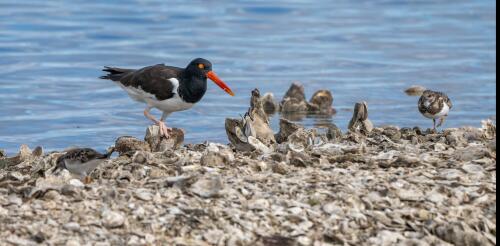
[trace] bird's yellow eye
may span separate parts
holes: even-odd
[[[200,64],[202,63],[198,64],[198,67],[201,69],[205,69],[205,68],[204,64]]]

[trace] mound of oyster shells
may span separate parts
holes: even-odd
[[[353,130],[345,133],[333,126],[326,132],[306,128],[283,119],[280,123],[280,132],[274,133],[270,130],[259,91],[252,92],[252,105],[243,119],[227,119],[226,128],[230,144],[207,143],[183,145],[182,130],[171,140],[159,139],[157,126],[148,128],[145,141],[125,136],[117,140],[118,156],[100,166],[92,173],[93,183],[84,184],[65,171],[57,176],[52,174],[59,152],[45,153],[40,147],[33,151],[24,145],[16,157],[0,156],[0,237],[3,245],[126,245],[415,245],[496,245],[496,125],[486,120],[481,128],[447,129],[439,133],[417,128],[371,127],[369,131],[358,131],[354,125],[366,126],[367,104],[358,104],[353,119]]]
[[[333,107],[334,97],[332,92],[328,90],[319,90],[315,92],[308,102],[307,100],[304,87],[301,83],[296,82],[292,83],[280,102],[278,103],[272,93],[267,93],[260,97],[258,102],[262,104],[262,110],[268,115],[272,115],[279,112],[282,117],[290,120],[299,121],[309,115],[331,116],[336,114],[336,109]]]

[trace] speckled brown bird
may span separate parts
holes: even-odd
[[[79,177],[84,179],[85,183],[89,183],[91,179],[88,175],[99,165],[109,158],[112,154],[114,152],[114,148],[111,148],[106,154],[102,154],[92,149],[88,148],[76,148],[68,151],[57,159],[56,167],[54,170],[54,172],[64,169],[68,170],[71,174],[78,175]]]
[[[453,106],[451,101],[449,97],[445,94],[441,92],[438,92],[430,90],[425,90],[419,100],[418,104],[418,108],[421,114],[426,117],[433,120],[433,129],[436,130],[436,128],[442,126],[446,119],[449,113]],[[439,119],[439,123],[436,127],[436,120]]]

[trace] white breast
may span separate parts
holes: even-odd
[[[141,89],[136,88],[131,86],[125,86],[119,82],[114,82],[118,85],[124,90],[126,91],[129,96],[130,97],[134,100],[140,102],[146,103],[146,98],[152,98],[156,97],[152,94],[146,92]]]
[[[97,160],[92,160],[85,163],[81,163],[80,161],[69,160],[65,160],[65,165],[67,170],[74,174],[76,174],[82,176],[82,177],[88,175],[100,164],[105,160],[99,159],[95,159]]]
[[[191,108],[195,105],[192,103],[188,103],[182,100],[182,99],[179,95],[178,89],[179,87],[179,82],[176,78],[172,78],[168,80],[174,85],[173,91],[175,95],[171,98],[166,100],[159,100],[152,94],[131,86],[129,87],[124,86],[120,83],[118,83],[129,95],[133,99],[137,101],[146,103],[150,106],[158,109],[168,114],[174,112],[186,110]]]
[[[448,105],[449,104],[444,103],[442,110],[438,113],[433,115],[428,113],[423,114],[424,116],[430,119],[436,119],[440,118],[444,116],[448,116],[450,109]]]
[[[173,112],[182,111],[192,108],[194,104],[183,101],[181,97],[179,95],[178,89],[179,85],[179,81],[174,78],[172,78],[168,80],[171,81],[174,86],[173,90],[174,94],[172,98],[165,100],[160,101],[155,98],[156,97],[151,98],[147,98],[146,101],[149,105],[158,109],[168,114]]]
[[[437,114],[435,115],[438,117],[448,116],[450,109],[447,103],[443,103],[444,105],[441,111]]]

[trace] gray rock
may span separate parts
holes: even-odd
[[[483,177],[486,175],[485,170],[481,165],[473,164],[466,164],[462,166],[462,168],[466,173],[478,176]]]
[[[75,186],[70,184],[65,184],[67,185],[63,185],[61,189],[61,193],[62,195],[75,197],[79,196],[80,192],[80,188],[76,187]]]
[[[175,128],[172,129],[172,132],[170,132],[170,138],[166,138],[160,134],[160,128],[156,125],[148,126],[145,137],[145,141],[149,144],[151,151],[156,152],[162,152],[168,150],[173,150],[177,149],[183,145],[184,139],[184,133],[181,129]]]
[[[298,130],[303,128],[304,127],[300,125],[292,122],[286,119],[280,119],[280,123],[279,124],[280,128],[279,132],[275,135],[275,137],[278,143],[283,143],[287,141],[289,136]]]
[[[80,180],[76,179],[72,179],[70,180],[69,180],[68,184],[73,186],[77,188],[83,188],[85,186]]]
[[[217,197],[220,195],[223,188],[223,183],[219,175],[209,175],[204,177],[203,177],[195,182],[192,186],[190,190],[195,194],[203,198],[210,198]]]
[[[151,201],[153,198],[153,194],[148,191],[149,190],[143,189],[139,189],[135,191],[134,194],[137,199],[144,201]]]
[[[14,205],[21,206],[22,204],[23,203],[21,198],[13,194],[8,196],[8,201],[7,205]]]
[[[438,237],[445,241],[454,245],[462,246],[477,245],[493,245],[486,237],[477,232],[473,230],[467,225],[463,223],[451,223],[449,224],[444,224],[438,226],[433,230]]]
[[[214,166],[227,165],[233,162],[234,162],[235,159],[233,151],[228,148],[227,146],[215,144],[210,142],[200,160],[201,165],[213,167]]]
[[[123,213],[114,211],[104,211],[102,215],[102,223],[105,227],[110,228],[116,228],[121,227],[125,224],[126,218]]]
[[[489,153],[487,149],[481,146],[469,146],[463,149],[459,149],[454,152],[453,157],[454,158],[459,161],[466,162],[477,160],[489,155]]]
[[[70,222],[65,224],[64,223],[63,228],[70,231],[74,231],[76,232],[80,230],[80,224],[75,222]]]

